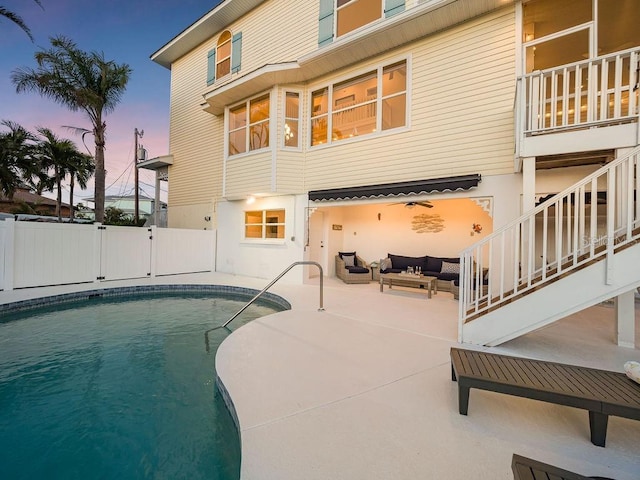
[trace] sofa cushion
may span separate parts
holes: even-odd
[[[459,274],[457,273],[452,273],[440,272],[435,275],[436,276],[438,280],[443,280],[448,281],[453,280],[455,281],[459,279]]]
[[[411,257],[396,255],[388,254],[388,256],[391,260],[393,269],[399,269],[402,271],[407,269],[407,267],[414,267],[418,266],[423,269],[426,262],[427,256],[419,257]]]
[[[350,273],[369,273],[369,269],[364,267],[352,266],[351,267],[347,267],[347,269],[349,272]]]
[[[389,269],[384,270],[379,273],[401,273],[406,270],[393,268],[389,268]]]

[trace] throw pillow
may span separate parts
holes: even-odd
[[[383,272],[389,269],[393,268],[391,259],[389,258],[385,258],[381,260],[380,265],[380,271]]]
[[[351,267],[355,266],[355,256],[351,255],[343,255],[342,258],[345,264],[345,267]]]
[[[624,369],[627,377],[636,382],[640,384],[640,363],[633,361],[629,361],[624,364]]]
[[[451,263],[444,261],[442,262],[441,273],[459,274],[460,272],[460,264],[458,263]]]

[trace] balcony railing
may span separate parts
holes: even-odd
[[[528,136],[566,129],[576,129],[602,125],[625,123],[638,120],[638,101],[640,78],[639,49],[635,48],[596,58],[541,71],[535,71],[520,77],[517,91],[520,114],[517,124],[521,130],[520,136]]]

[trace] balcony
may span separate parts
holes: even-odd
[[[640,49],[637,48],[545,70],[535,71],[517,79],[515,110],[516,128],[516,156],[520,158],[601,149],[611,149],[635,146],[639,143],[638,123],[639,115],[638,102],[640,79]]]

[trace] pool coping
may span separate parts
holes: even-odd
[[[240,295],[254,297],[259,291],[255,289],[243,287],[226,285],[204,284],[155,284],[153,285],[142,285],[119,287],[107,287],[26,299],[0,305],[0,314],[19,312],[44,307],[100,298],[115,298],[141,294],[164,293],[178,294],[183,293],[211,293]],[[291,310],[291,304],[281,296],[268,292],[264,292],[258,301],[286,310]]]

